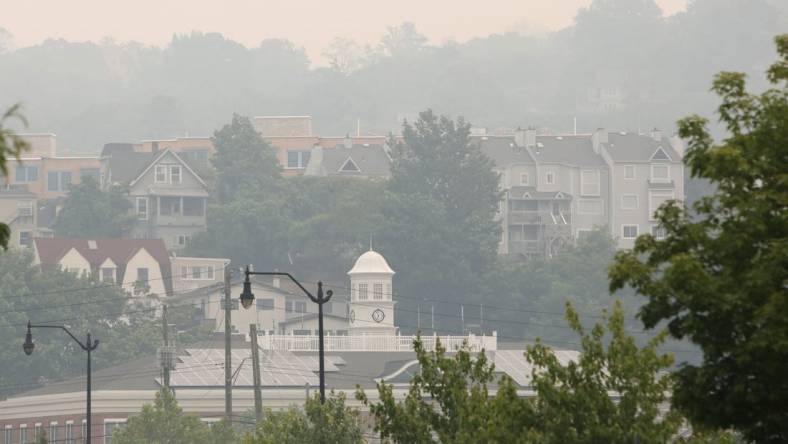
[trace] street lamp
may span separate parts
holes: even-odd
[[[30,356],[33,352],[35,347],[32,336],[32,328],[51,328],[60,329],[67,333],[74,341],[78,343],[81,348],[87,352],[87,374],[86,421],[87,437],[84,437],[86,444],[91,444],[91,436],[92,432],[91,423],[91,352],[97,348],[99,340],[91,340],[91,334],[87,332],[87,340],[84,344],[73,335],[65,326],[49,325],[33,325],[28,321],[23,349],[26,355]]]
[[[325,400],[325,382],[324,359],[324,338],[323,315],[323,304],[329,302],[333,294],[332,290],[328,290],[324,297],[322,286],[322,281],[317,283],[318,286],[317,295],[313,296],[308,290],[290,274],[285,272],[260,272],[250,271],[248,265],[245,270],[245,279],[243,285],[243,290],[240,296],[241,305],[245,308],[249,308],[252,304],[255,298],[251,288],[250,275],[256,275],[279,276],[286,276],[299,287],[310,300],[318,305],[319,341],[319,367],[320,399],[323,404]]]

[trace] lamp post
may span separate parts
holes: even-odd
[[[87,340],[84,344],[72,334],[65,326],[49,325],[33,325],[28,321],[25,340],[23,347],[25,354],[29,356],[33,353],[35,346],[32,337],[32,328],[51,328],[60,329],[67,333],[83,350],[87,352],[87,367],[86,408],[86,421],[87,437],[85,437],[86,444],[91,444],[91,437],[92,433],[91,422],[91,352],[97,348],[99,340],[91,340],[91,334],[87,332]]]
[[[243,286],[243,290],[240,296],[241,305],[245,308],[249,308],[252,304],[254,300],[254,296],[251,290],[251,285],[250,276],[255,275],[278,276],[286,276],[299,287],[310,300],[318,305],[319,341],[319,368],[320,398],[322,404],[325,400],[325,382],[324,359],[324,339],[323,316],[323,304],[329,302],[333,294],[332,290],[328,290],[324,297],[322,286],[322,282],[318,282],[317,296],[313,296],[308,290],[290,274],[285,272],[260,272],[250,271],[248,265],[245,270],[245,278]]]

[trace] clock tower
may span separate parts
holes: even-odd
[[[351,284],[351,294],[349,318],[350,332],[354,335],[370,334],[381,335],[395,335],[397,330],[394,324],[394,306],[392,286],[392,278],[395,273],[381,254],[371,249],[359,257],[353,267],[348,273]]]

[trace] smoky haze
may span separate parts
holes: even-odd
[[[711,76],[719,70],[742,70],[753,75],[756,85],[762,84],[761,72],[774,55],[770,39],[786,25],[785,2],[760,0],[750,2],[698,0],[668,16],[658,6],[674,12],[680,5],[675,2],[600,2],[590,9],[574,9],[585,2],[560,2],[552,13],[543,6],[530,15],[527,4],[500,4],[498,21],[482,20],[485,29],[475,28],[457,17],[469,17],[467,9],[428,9],[416,24],[395,21],[408,15],[367,14],[365,8],[343,10],[340,30],[331,25],[312,27],[320,31],[249,35],[252,27],[241,17],[237,27],[222,24],[231,18],[218,14],[215,26],[174,36],[172,31],[200,26],[200,20],[185,27],[174,17],[172,26],[157,26],[163,15],[139,16],[140,11],[151,11],[144,2],[128,14],[135,25],[117,25],[118,40],[81,41],[104,33],[108,22],[86,17],[76,9],[50,15],[61,18],[79,13],[86,23],[69,27],[69,19],[50,26],[45,18],[30,27],[32,2],[17,2],[10,8],[18,12],[14,20],[3,20],[5,49],[0,56],[0,104],[22,103],[35,131],[57,133],[60,146],[79,152],[97,152],[105,142],[209,134],[234,112],[249,115],[281,114],[313,115],[317,133],[340,135],[357,130],[378,135],[398,131],[402,119],[428,107],[467,118],[475,125],[492,129],[531,125],[557,132],[573,131],[575,118],[580,132],[602,126],[633,131],[659,127],[671,132],[676,119],[690,112],[709,112],[715,104],[708,92]],[[555,30],[538,37],[512,31],[514,22],[533,24]],[[50,35],[69,37],[23,46],[12,42],[34,42]],[[440,41],[450,36],[472,37],[462,43]],[[375,31],[366,36],[356,33],[372,23]],[[309,20],[292,20],[296,30]],[[126,43],[125,38],[137,38],[145,43]],[[102,17],[106,5],[90,17]],[[278,34],[289,39],[263,39]],[[318,43],[307,40],[320,35]],[[616,103],[606,104],[603,95]],[[52,8],[65,8],[55,1]],[[188,19],[198,11],[183,14]]]

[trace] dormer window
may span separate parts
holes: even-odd
[[[114,283],[116,279],[115,280],[115,275],[116,269],[111,267],[105,267],[101,268],[101,281],[104,282]]]
[[[520,184],[523,185],[529,185],[529,174],[527,173],[521,173],[520,178]]]
[[[555,173],[552,171],[547,171],[545,177],[545,181],[547,185],[551,185],[555,184]]]

